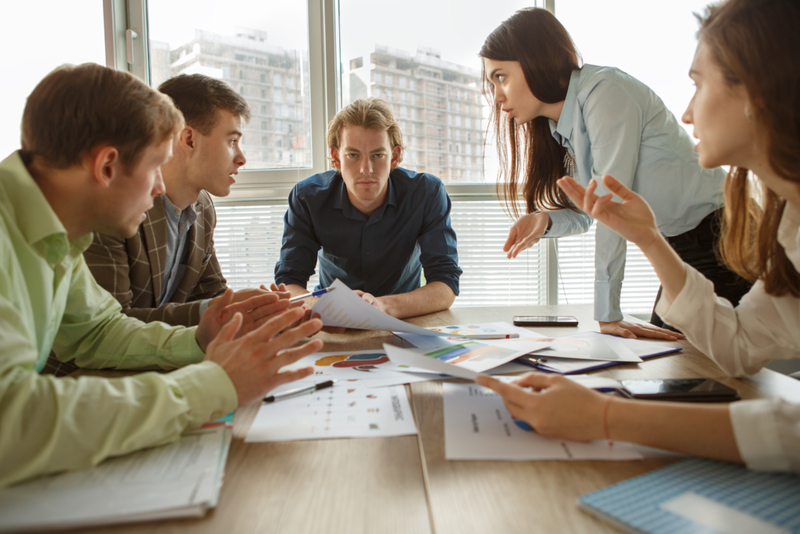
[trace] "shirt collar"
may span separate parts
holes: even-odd
[[[562,109],[555,131],[564,139],[570,139],[572,135],[574,121],[573,121],[575,105],[577,100],[577,95],[580,78],[581,70],[577,69],[572,71],[565,100]],[[553,129],[552,122],[551,124],[551,132]]]
[[[333,199],[333,209],[342,209],[345,216],[352,219],[366,219],[363,214],[354,207],[350,201],[345,183],[340,172],[337,171],[334,180],[338,181],[338,185],[333,185],[336,189]],[[387,205],[397,206],[397,195],[392,176],[398,169],[394,169],[390,174],[387,184],[388,192],[383,204],[376,209],[370,217],[370,221],[377,214],[376,221],[380,219]]]
[[[186,217],[190,226],[195,222],[197,215],[195,205],[191,204],[182,210],[173,204],[168,197],[166,193],[160,197],[162,200],[166,215],[170,221],[177,225],[183,217]]]
[[[3,182],[0,186],[5,192],[8,199],[8,208],[12,209],[17,226],[28,243],[41,252],[50,265],[58,264],[69,254],[75,256],[80,255],[92,242],[92,233],[78,237],[69,243],[66,230],[28,170],[17,151],[0,163],[0,174]]]

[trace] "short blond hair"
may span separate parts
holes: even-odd
[[[21,128],[21,153],[25,162],[39,157],[48,165],[62,169],[76,165],[91,150],[97,146],[106,144],[118,149],[122,165],[129,169],[136,165],[147,147],[159,144],[173,136],[184,127],[183,116],[168,97],[151,88],[130,73],[89,63],[77,66],[63,65],[50,72],[35,88],[28,98],[23,113]]]
[[[338,112],[328,125],[327,142],[329,149],[333,147],[340,148],[342,129],[346,126],[355,126],[387,132],[392,150],[396,147],[401,147],[398,163],[402,161],[403,142],[402,133],[398,124],[393,115],[390,105],[384,100],[373,97],[356,100]]]

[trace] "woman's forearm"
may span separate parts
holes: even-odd
[[[628,400],[614,397],[608,409],[607,417],[608,433],[610,438],[615,440],[635,443],[691,455],[733,462],[742,463],[742,459],[737,446],[727,404],[704,405],[706,404]]]

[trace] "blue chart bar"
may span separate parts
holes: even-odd
[[[470,351],[474,349],[475,346],[468,348],[463,345],[457,345],[451,350],[447,352],[436,357],[436,359],[446,362]]]

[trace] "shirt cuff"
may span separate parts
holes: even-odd
[[[620,306],[620,298],[622,282],[596,282],[594,288],[595,288],[594,301],[594,318],[596,321],[607,322],[619,321],[623,319],[623,315]]]
[[[690,324],[696,318],[704,299],[702,296],[709,293],[713,294],[713,284],[696,270],[687,264],[686,269],[686,279],[682,289],[673,302],[668,299],[664,291],[655,307],[655,312],[665,322],[679,329]]]
[[[189,407],[187,428],[193,428],[212,420],[217,419],[233,411],[238,406],[238,396],[234,386],[226,372],[216,363],[209,361],[205,361],[174,371],[170,375],[176,382]]]
[[[201,318],[203,314],[209,306],[210,304],[210,300],[212,299],[206,299],[202,301],[201,302],[199,308],[199,314]]]
[[[574,225],[570,218],[569,214],[563,212],[567,210],[555,210],[551,211],[546,211],[546,212],[550,218],[550,226],[543,235],[543,237],[564,237],[572,234]]]
[[[784,471],[789,469],[789,463],[782,450],[775,415],[777,408],[776,403],[781,401],[766,399],[743,401],[731,403],[729,408],[730,418],[739,452],[747,467],[755,470]]]

